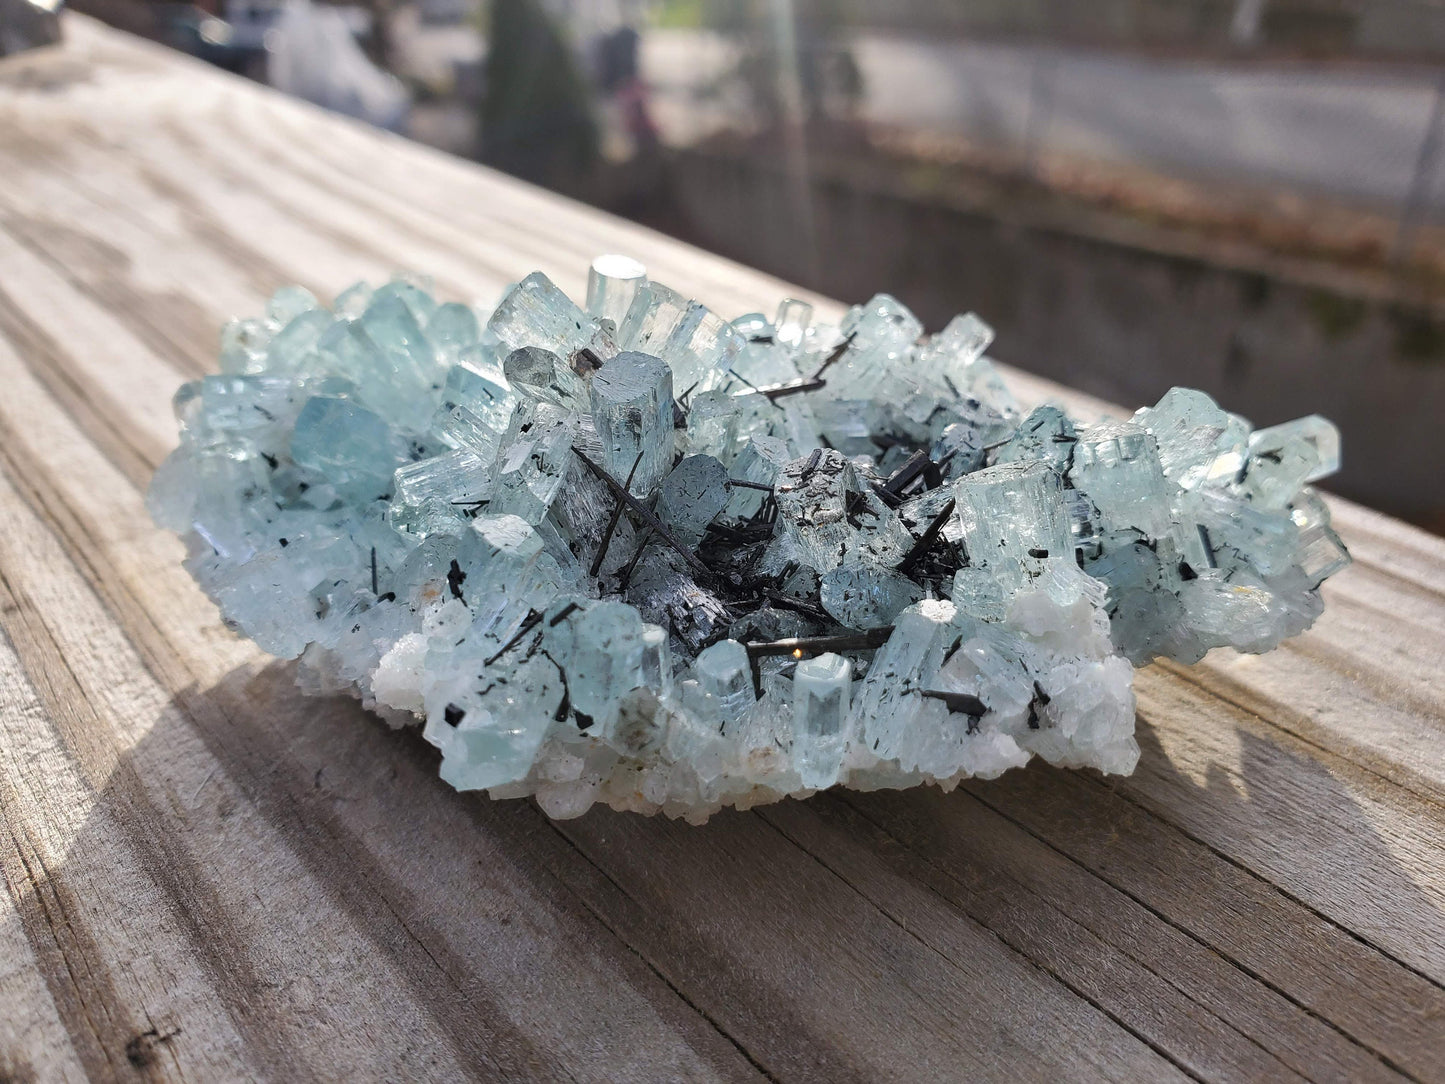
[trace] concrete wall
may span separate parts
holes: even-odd
[[[1200,387],[1262,426],[1316,411],[1334,419],[1344,432],[1345,468],[1326,488],[1420,522],[1445,526],[1445,321],[1421,305],[1303,284],[1278,275],[1002,221],[988,215],[948,209],[834,183],[816,182],[811,190],[818,249],[816,263],[806,257],[788,185],[780,173],[747,159],[687,151],[676,156],[677,195],[689,239],[836,297],[859,301],[880,290],[895,293],[935,330],[957,311],[975,310],[999,330],[998,358],[1125,405],[1152,403],[1175,382]]]
[[[1250,32],[1239,22],[1240,0],[1022,0],[972,0],[967,5],[940,0],[854,0],[849,9],[856,24],[913,33],[1025,36],[1126,48],[1138,47],[1229,52],[1244,47],[1321,55],[1438,57],[1445,49],[1445,6],[1429,0],[1264,0],[1258,10],[1258,20]]]

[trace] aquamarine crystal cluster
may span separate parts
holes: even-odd
[[[1258,431],[1199,392],[1177,388],[1130,420],[1081,421],[1050,405],[1022,414],[987,357],[991,329],[965,314],[931,337],[900,302],[881,294],[828,326],[799,300],[730,321],[653,280],[633,260],[607,256],[593,265],[585,308],[537,273],[512,286],[490,314],[437,299],[413,279],[350,287],[328,308],[299,287],[278,292],[262,318],[234,321],[222,332],[221,373],[183,386],[175,401],[182,443],[157,472],[148,500],[156,522],[185,536],[188,568],[234,628],[277,657],[296,658],[306,693],[349,692],[395,724],[422,720],[448,783],[501,796],[533,795],[552,817],[578,816],[594,803],[702,820],[726,804],[744,807],[839,784],[868,789],[994,776],[1031,758],[1125,774],[1137,763],[1131,669],[1159,655],[1192,662],[1217,645],[1260,652],[1307,627],[1320,611],[1319,583],[1349,560],[1311,483],[1338,468],[1338,431],[1318,416]]]

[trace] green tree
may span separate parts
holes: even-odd
[[[481,107],[482,160],[498,168],[551,187],[572,190],[583,187],[598,162],[599,150],[598,130],[591,109],[590,92],[567,41],[537,0],[492,0],[486,92]]]

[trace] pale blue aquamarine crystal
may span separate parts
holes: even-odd
[[[871,387],[881,380],[892,382],[897,368],[910,365],[916,342],[923,334],[923,325],[901,302],[889,295],[879,293],[865,305],[855,307],[844,317],[840,330],[852,339],[849,351],[829,368],[830,379],[826,393],[828,399],[846,398],[869,405],[875,401]]]
[[[605,356],[615,353],[615,344],[609,330],[596,319],[578,307],[542,273],[536,272],[525,278],[506,293],[488,322],[488,329],[496,338],[505,354],[525,346],[548,350],[561,356],[569,362],[576,352],[587,348]]]
[[[748,652],[744,645],[735,640],[725,639],[698,653],[694,669],[696,676],[695,702],[699,716],[707,723],[715,726],[719,733],[726,734],[728,728],[739,725],[756,702]]]
[[[481,514],[472,519],[457,544],[455,569],[448,569],[448,591],[452,597],[466,606],[471,615],[470,633],[503,644],[521,627],[530,612],[545,609],[560,588],[557,562],[544,551],[541,536],[518,516],[505,514]]]
[[[1166,484],[1158,444],[1153,435],[1141,425],[1130,422],[1105,422],[1086,428],[1078,434],[1069,476],[1076,488],[1084,492],[1104,517],[1118,527],[1136,530],[1151,538],[1163,537],[1170,529],[1170,491]]]
[[[995,578],[1020,582],[1034,569],[1036,561],[1072,553],[1063,497],[1063,478],[1048,464],[1035,461],[1002,463],[976,471],[954,483],[953,492],[969,567],[988,569]]]
[[[437,306],[426,321],[426,335],[440,357],[449,363],[456,363],[462,351],[480,342],[482,332],[481,325],[474,310],[469,306],[454,301]]]
[[[672,469],[674,454],[674,408],[672,371],[661,360],[646,354],[628,351],[617,354],[591,378],[591,415],[602,451],[602,465],[618,478],[627,483],[632,494],[644,497],[654,492],[664,476]]]
[[[852,664],[847,658],[830,652],[798,662],[793,681],[794,716],[793,721],[794,757],[804,787],[823,789],[837,782],[851,734],[848,727],[852,684]]]
[[[439,407],[433,417],[430,429],[454,448],[471,450],[489,461],[494,458],[502,435],[507,428],[518,400],[499,365],[494,365],[489,359],[463,351],[457,364],[452,365],[446,375]]]
[[[489,463],[475,451],[462,448],[397,467],[393,477],[393,495],[388,515],[393,525],[411,533],[436,533],[439,521],[455,525],[454,533],[465,525],[466,513],[491,500],[495,486]]]
[[[395,277],[372,293],[368,308],[389,299],[396,299],[404,305],[419,324],[427,325],[440,306],[433,294],[434,284],[430,277],[403,273]]]
[[[265,320],[279,328],[284,328],[294,320],[307,312],[324,311],[316,297],[308,290],[300,286],[294,285],[281,288],[274,293],[265,306]]]
[[[549,350],[536,347],[521,347],[509,353],[504,359],[502,369],[509,388],[518,394],[543,403],[548,403],[568,413],[581,413],[587,409],[589,397],[588,385],[562,356]]]
[[[1200,392],[1177,388],[1127,420],[1078,419],[1049,404],[1023,414],[987,355],[994,332],[970,313],[931,336],[898,299],[881,294],[829,325],[798,299],[729,322],[621,257],[602,257],[590,269],[585,309],[539,273],[527,276],[485,315],[414,277],[348,288],[328,307],[298,286],[277,291],[260,316],[233,321],[221,331],[220,372],[183,386],[173,401],[182,444],[157,470],[147,501],[155,522],[187,538],[186,564],[233,628],[296,666],[300,688],[316,696],[348,690],[393,724],[422,720],[448,783],[505,798],[532,794],[552,817],[579,816],[595,803],[701,821],[725,805],[745,807],[838,784],[870,788],[993,776],[1037,756],[1057,765],[1128,773],[1137,761],[1131,667],[1161,655],[1192,662],[1216,645],[1261,652],[1308,627],[1321,611],[1320,583],[1350,562],[1321,497],[1307,486],[1339,468],[1339,432],[1318,415],[1257,431]]]
[[[1235,480],[1249,453],[1249,426],[1243,419],[1222,410],[1205,394],[1196,390],[1176,387],[1167,392],[1156,406],[1136,411],[1135,420],[1153,435],[1160,450],[1160,466],[1166,476],[1185,489],[1210,488],[1229,484]]]
[[[686,397],[696,391],[706,391],[725,382],[727,371],[746,343],[721,316],[661,284],[649,281],[638,288],[625,316],[618,327],[618,342],[622,349],[644,352],[660,358],[673,370],[673,382],[677,395]]]
[[[1317,415],[1312,415],[1294,421],[1257,431],[1249,436],[1247,465],[1241,468],[1240,490],[1253,502],[1271,508],[1281,508],[1290,503],[1304,484],[1335,473],[1340,467],[1340,437],[1336,425]]]
[[[269,343],[278,328],[261,319],[245,318],[230,320],[221,330],[220,343],[219,367],[223,373],[245,374],[259,372],[266,368],[268,363]]]
[[[545,649],[567,676],[572,708],[586,729],[596,727],[595,736],[613,736],[619,721],[619,710],[625,694],[645,684],[646,628],[636,608],[619,601],[601,601],[565,612],[557,611],[547,621],[543,641]]]
[[[941,719],[949,715],[942,702],[922,695],[947,658],[952,640],[957,608],[948,600],[926,600],[906,609],[897,617],[888,640],[876,653],[854,699],[853,716],[855,728],[861,733],[861,751],[885,762],[896,759],[910,739],[911,730],[925,714]]]
[[[447,674],[431,684],[426,703],[428,737],[442,752],[441,778],[460,790],[499,787],[526,775],[537,759],[556,711],[567,694],[560,669],[545,654],[531,654],[509,669],[507,684],[479,685],[472,673],[485,668],[485,661],[474,654],[459,658],[455,653],[438,661],[446,663]]]
[[[758,436],[748,440],[734,461],[731,470],[731,477],[749,485],[736,485],[732,487],[726,514],[737,520],[747,520],[758,514],[769,498],[770,491],[786,464],[793,458],[787,441],[780,437]]]
[[[622,322],[638,290],[646,282],[646,269],[642,263],[625,255],[609,254],[596,257],[589,268],[586,307],[589,314],[601,320],[610,321],[614,328]]]
[[[686,410],[686,437],[689,450],[705,453],[723,462],[733,462],[739,441],[739,429],[744,421],[744,395],[721,390],[712,390],[693,394],[689,399]],[[745,396],[754,400],[762,397],[755,395]]]
[[[708,455],[691,455],[681,460],[663,481],[656,504],[657,516],[669,529],[675,539],[685,547],[693,548],[701,543],[709,526],[727,505],[730,487],[727,469],[716,459]]]
[[[271,338],[266,351],[267,366],[270,372],[304,375],[316,368],[316,356],[323,335],[330,330],[334,318],[327,310],[314,308],[297,313],[289,322],[280,325],[280,330]]]
[[[667,629],[646,623],[643,628],[642,671],[644,684],[664,696],[672,693],[674,684],[674,673]]]
[[[820,601],[823,608],[842,626],[857,629],[875,629],[891,625],[899,612],[921,598],[925,589],[902,572],[873,564],[849,563],[830,570],[821,577]]]
[[[578,416],[548,402],[526,399],[516,407],[502,441],[495,467],[495,479],[490,510],[513,513],[535,526],[542,523],[562,489],[572,457],[580,420]]]
[[[348,400],[319,396],[309,400],[296,419],[288,451],[291,461],[322,479],[343,499],[358,503],[386,497],[391,493],[395,468],[406,458],[406,446],[403,437],[375,413]]]
[[[1003,445],[996,449],[994,463],[1037,462],[1045,464],[1061,475],[1067,474],[1073,461],[1074,446],[1077,442],[1077,427],[1061,408],[1044,404],[1030,412],[1019,424],[1016,430]]]
[[[773,323],[775,340],[781,346],[789,350],[796,350],[802,343],[812,322],[813,306],[805,301],[786,297],[780,303]]]
[[[893,510],[859,477],[856,466],[835,449],[815,449],[814,454],[790,461],[778,475],[773,496],[779,510],[778,525],[758,567],[766,574],[786,574],[789,568],[796,570],[789,578],[794,580],[798,572],[820,575],[850,560],[892,567],[902,560],[914,541]]]

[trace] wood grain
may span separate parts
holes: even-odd
[[[141,498],[150,473],[176,440],[168,401],[178,383],[212,367],[217,326],[289,281],[323,294],[406,267],[431,273],[447,296],[486,300],[533,268],[579,293],[591,255],[628,250],[664,279],[730,313],[769,308],[796,288],[569,201],[319,111],[71,16],[64,47],[0,63],[0,873],[0,1080],[160,1079],[915,1080],[1445,1080],[1445,696],[1445,542],[1343,501],[1332,508],[1358,563],[1327,587],[1327,613],[1311,631],[1263,658],[1218,651],[1199,666],[1157,665],[1139,673],[1141,767],[1127,780],[1035,767],[953,792],[839,793],[716,818],[703,828],[603,811],[553,824],[534,805],[458,795],[439,782],[431,749],[343,700],[300,701],[290,669],[229,634],[180,566],[180,543],[149,526]],[[1008,374],[1025,398],[1103,415],[1114,408],[1019,373]]]

